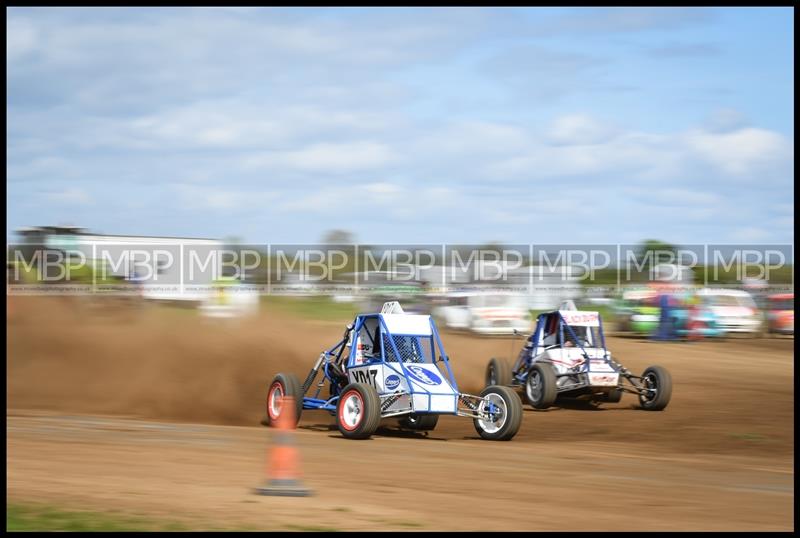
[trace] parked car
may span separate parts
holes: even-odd
[[[775,294],[767,296],[767,329],[770,334],[776,333],[781,334],[794,334],[794,310],[793,293],[788,293],[784,294]]]
[[[762,329],[763,321],[759,310],[752,296],[747,292],[742,290],[715,288],[704,288],[696,292],[703,306],[709,309],[715,316],[718,327],[726,333],[750,335],[759,335]]]
[[[657,289],[627,290],[615,307],[617,330],[647,336],[657,332],[662,321],[661,306],[665,293],[670,306],[668,320],[671,337],[692,339],[723,336],[724,332],[714,311],[698,297],[691,293],[664,292],[660,295]]]
[[[464,330],[483,335],[511,335],[516,331],[527,332],[530,328],[530,315],[526,305],[526,300],[524,296],[508,292],[459,292],[446,295],[446,303],[435,307],[432,312],[435,318],[447,329]]]
[[[622,332],[630,332],[642,335],[651,335],[658,327],[660,316],[660,311],[655,290],[645,289],[647,290],[629,290],[624,292],[620,301],[615,305],[614,310],[616,315],[617,329]]]

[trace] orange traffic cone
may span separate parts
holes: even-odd
[[[297,450],[294,445],[293,432],[295,425],[295,415],[294,399],[289,396],[284,396],[281,402],[281,411],[276,421],[275,427],[276,431],[273,435],[273,445],[271,449],[268,473],[269,479],[264,486],[256,488],[256,493],[261,495],[282,496],[311,496],[311,491],[303,486],[298,478],[299,458]]]

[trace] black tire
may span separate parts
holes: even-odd
[[[602,395],[599,401],[603,403],[618,403],[622,400],[623,391],[619,389],[613,389],[607,393]]]
[[[544,363],[535,363],[529,372],[525,385],[525,393],[528,401],[535,409],[546,409],[552,406],[557,397],[557,381],[554,368],[550,364]]]
[[[281,407],[278,402],[270,403],[274,395],[276,398],[280,395],[273,390],[279,390],[281,395],[293,397],[295,406],[295,420],[293,426],[299,422],[303,407],[303,397],[302,386],[298,378],[293,374],[278,373],[273,379],[268,387],[265,408],[265,414],[260,423],[266,426],[272,426],[280,415]]]
[[[349,439],[367,439],[378,429],[381,417],[380,399],[374,387],[361,383],[351,383],[342,390],[337,406],[336,419],[338,427],[343,436]],[[351,422],[347,420],[346,415],[354,409],[350,406],[356,407],[355,420]]]
[[[479,419],[473,419],[474,426],[479,435],[484,439],[491,440],[506,441],[512,439],[520,428],[523,410],[521,401],[517,393],[512,388],[496,385],[485,388],[479,396],[484,397],[490,396],[496,405],[503,406],[502,413],[498,418],[499,425],[495,423],[488,423]]]
[[[433,431],[438,423],[439,415],[435,414],[411,414],[401,418],[399,421],[401,428],[417,431]]]
[[[671,398],[672,388],[672,383],[671,376],[667,370],[660,366],[651,366],[645,369],[642,375],[644,388],[653,388],[657,390],[654,395],[639,394],[639,398],[641,407],[646,410],[655,411],[659,411],[666,408]]]
[[[485,377],[485,387],[496,385],[509,386],[512,381],[511,370],[506,361],[502,359],[492,358],[487,366]]]

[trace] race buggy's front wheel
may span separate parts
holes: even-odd
[[[668,404],[670,400],[672,391],[672,383],[671,376],[667,370],[660,366],[651,366],[646,369],[642,375],[642,382],[644,390],[640,393],[639,398],[641,407],[646,410],[657,411],[663,410]]]
[[[520,428],[522,417],[522,403],[516,392],[509,387],[501,386],[491,386],[484,389],[479,395],[484,399],[477,410],[483,417],[473,419],[475,429],[482,438],[489,440],[509,440],[513,438]]]
[[[351,439],[365,439],[370,437],[376,430],[380,422],[380,399],[375,388],[369,385],[358,383],[351,383],[342,390],[337,407],[337,426],[344,437]]]
[[[417,431],[430,431],[434,430],[438,422],[439,415],[433,414],[417,414],[413,413],[403,417],[399,421],[399,423],[402,428]]]
[[[266,402],[266,413],[260,424],[267,426],[271,426],[275,424],[282,411],[283,401],[283,397],[290,397],[294,399],[295,413],[295,420],[293,426],[299,422],[300,417],[303,407],[303,396],[302,387],[297,377],[293,374],[278,373],[273,380],[269,387]]]
[[[507,363],[503,359],[491,358],[487,367],[485,377],[485,387],[496,385],[501,385],[506,386],[511,384],[512,380],[511,371]]]
[[[546,409],[552,406],[557,397],[557,381],[554,369],[550,364],[544,363],[538,363],[533,365],[528,375],[525,385],[525,392],[529,403],[536,409]]]

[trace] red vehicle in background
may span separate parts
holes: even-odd
[[[776,294],[768,296],[767,307],[767,320],[769,333],[789,334],[794,334],[794,297],[792,292],[788,294]]]

